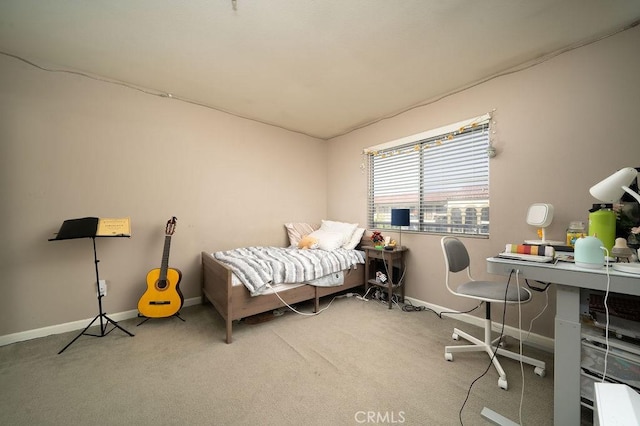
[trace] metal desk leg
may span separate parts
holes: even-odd
[[[581,346],[580,303],[580,288],[561,285],[557,285],[556,298],[557,303],[555,325],[554,376],[554,425],[580,425],[580,376]]]

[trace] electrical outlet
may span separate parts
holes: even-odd
[[[106,280],[99,280],[98,284],[98,288],[99,296],[103,296],[103,297],[107,295],[107,287]]]

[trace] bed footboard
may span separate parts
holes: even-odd
[[[273,294],[267,294],[253,297],[244,285],[232,286],[232,272],[230,268],[216,260],[212,254],[202,251],[202,282],[203,302],[208,299],[225,321],[226,329],[226,343],[232,343],[232,321],[280,308],[286,305],[281,301],[284,300],[288,305],[315,299],[316,295],[316,288],[309,285],[304,285],[281,292],[277,295]]]
[[[226,325],[226,339],[227,343],[231,343],[232,337],[232,322],[233,318],[232,293],[233,289],[232,282],[232,274],[231,270],[219,262],[210,253],[202,251],[201,255],[202,259],[202,291],[203,303],[208,300],[225,321]]]

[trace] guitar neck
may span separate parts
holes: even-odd
[[[171,240],[171,236],[166,234],[165,239],[162,260],[159,278],[162,281],[166,281],[167,277],[168,264]]]

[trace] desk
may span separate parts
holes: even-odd
[[[588,269],[578,267],[571,263],[560,262],[556,264],[545,264],[496,258],[487,258],[487,271],[492,274],[507,275],[513,270],[518,270],[523,279],[537,280],[556,284],[556,297],[554,367],[554,425],[580,425],[580,372],[581,350],[580,289],[590,289],[606,291],[607,283],[607,275],[604,269]],[[610,292],[640,296],[640,275],[621,272],[610,269]]]

